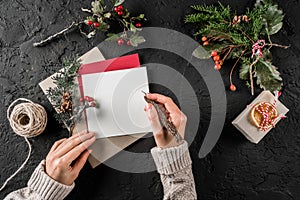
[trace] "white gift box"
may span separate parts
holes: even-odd
[[[249,113],[254,105],[255,105],[260,102],[268,102],[272,104],[274,102],[275,96],[269,91],[264,91],[259,95],[258,95],[256,99],[249,105],[244,109],[242,113],[238,116],[236,118],[232,123],[248,140],[252,142],[257,144],[272,128],[272,127],[265,131],[260,130],[260,129],[252,124],[249,119]],[[275,107],[276,108],[278,112],[278,116],[280,115],[284,115],[290,110],[284,106],[281,102],[277,100]],[[278,118],[274,123],[275,126],[280,120],[280,118]]]

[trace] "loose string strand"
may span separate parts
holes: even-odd
[[[29,149],[28,154],[26,158],[22,164],[15,173],[14,173],[8,178],[6,180],[1,187],[0,191],[2,191],[11,179],[15,177],[25,166],[29,160],[32,151],[32,147],[28,139],[29,138],[37,136],[41,134],[45,130],[47,123],[47,114],[45,110],[42,106],[24,98],[19,98],[10,104],[7,110],[7,118],[14,132],[18,135],[24,138],[27,144]],[[26,103],[15,104],[20,101],[25,101]]]

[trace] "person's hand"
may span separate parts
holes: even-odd
[[[166,110],[166,114],[170,122],[174,124],[180,135],[184,138],[186,124],[187,122],[187,118],[185,114],[180,110],[170,97],[168,97],[158,94],[152,94],[148,93],[150,94],[146,94],[146,97],[157,102],[161,104],[161,106],[164,106]],[[148,103],[144,110],[147,112],[147,115],[152,127],[155,140],[156,143],[158,147],[162,148],[166,148],[175,146],[179,145],[176,141],[175,137],[162,128],[159,119],[156,109],[152,105]]]
[[[84,132],[84,133],[77,134],[67,139],[65,138],[55,142],[51,149],[46,158],[46,162],[45,171],[51,178],[65,185],[72,185],[74,181],[78,176],[80,171],[83,167],[91,151],[86,149],[96,140],[94,133],[88,133]]]

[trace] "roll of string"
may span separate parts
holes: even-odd
[[[9,121],[10,125],[15,133],[20,136],[24,137],[25,140],[28,145],[29,151],[27,157],[23,163],[14,174],[13,174],[5,181],[0,189],[1,192],[10,180],[14,177],[24,168],[28,161],[30,157],[32,149],[31,145],[28,138],[34,137],[39,135],[45,130],[47,123],[47,114],[45,110],[42,106],[24,98],[19,98],[10,104],[7,110],[7,118]],[[24,103],[16,104],[21,101]]]

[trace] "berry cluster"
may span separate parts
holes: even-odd
[[[220,55],[217,54],[219,53],[215,50],[214,49],[211,53],[211,57],[212,57],[215,63],[214,69],[215,68],[216,70],[220,70],[222,65],[223,65],[223,60],[220,59]]]
[[[114,7],[114,11],[120,16],[124,15],[123,14],[123,5],[119,5],[119,6]]]
[[[100,26],[100,23],[96,21],[94,22],[93,20],[89,19],[90,20],[86,20],[85,23],[90,26],[94,26],[92,27],[97,28]]]
[[[84,98],[80,98],[80,102],[81,102],[89,106],[90,107],[96,107],[96,103],[94,99],[94,98],[88,96],[84,96]]]
[[[121,38],[120,39],[119,38],[117,42],[118,44],[119,45],[123,45],[125,42],[125,40]],[[129,39],[126,43],[128,46],[131,46],[131,43]]]
[[[201,39],[203,43],[203,46],[205,46],[209,45],[209,41],[208,41],[207,37],[203,36]]]
[[[214,70],[220,70],[222,67],[224,61],[228,55],[228,54],[223,57],[223,59],[221,59],[220,55],[216,50],[212,50],[214,51],[211,51],[211,56],[215,64],[214,68],[216,69]],[[201,39],[203,43],[203,46],[205,46],[209,45],[209,39],[205,36],[204,35]],[[231,81],[230,89],[232,91],[236,91],[236,87]],[[231,76],[230,79],[231,80]]]

